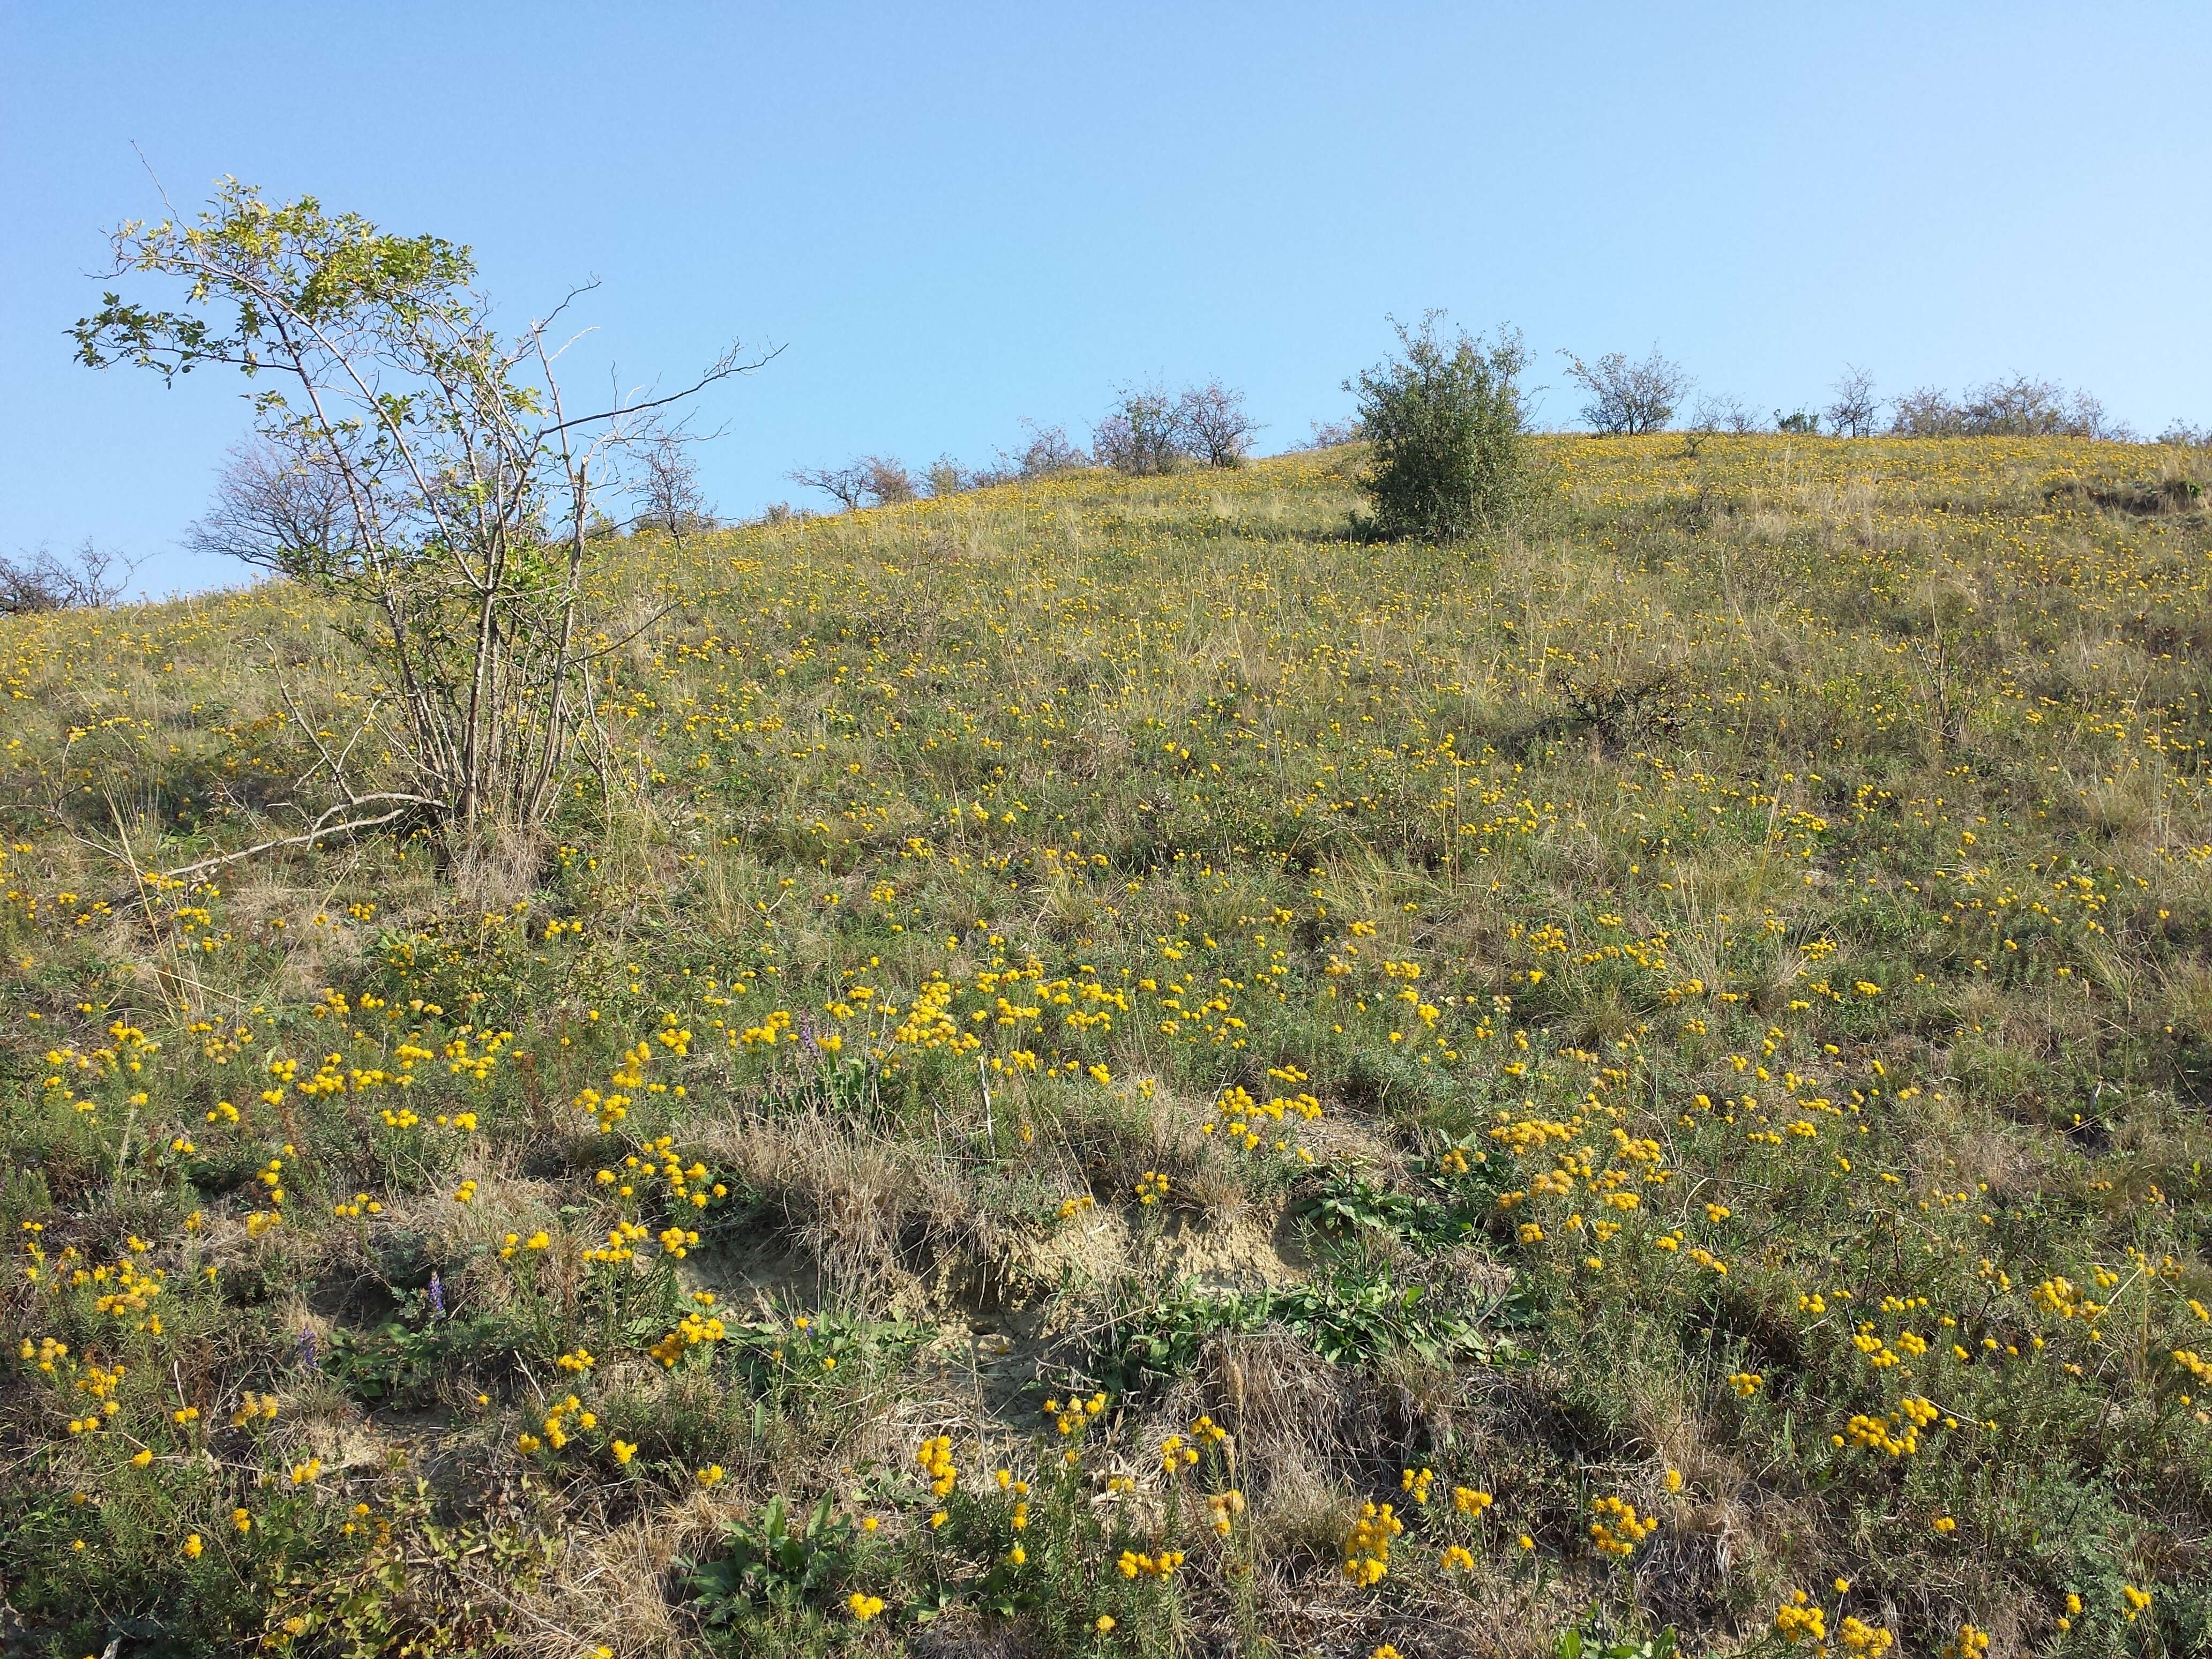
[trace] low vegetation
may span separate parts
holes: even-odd
[[[593,711],[542,825],[416,823],[206,867],[319,805],[319,748],[352,735],[364,791],[409,764],[350,615],[303,586],[0,620],[5,860],[0,909],[0,1575],[9,1641],[55,1654],[2185,1654],[2212,1645],[2212,820],[2207,810],[2205,453],[2051,437],[1854,440],[1668,434],[1526,440],[1516,512],[1445,542],[1355,537],[1376,459],[1362,446],[1133,479],[1079,468],[836,518],[606,539],[575,566]]]

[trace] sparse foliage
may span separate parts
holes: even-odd
[[[915,480],[903,465],[894,458],[871,455],[859,463],[866,472],[865,497],[872,506],[896,505],[917,499],[918,492]]]
[[[702,490],[689,442],[683,434],[663,431],[653,435],[641,446],[641,475],[637,493],[640,507],[639,521],[680,540],[684,534],[714,529],[717,521]]]
[[[1227,388],[1217,379],[1202,386],[1185,391],[1176,401],[1176,416],[1187,451],[1204,465],[1219,469],[1241,465],[1249,454],[1261,425],[1247,412],[1243,392]]]
[[[72,556],[64,557],[45,546],[12,558],[0,556],[0,615],[23,615],[58,610],[104,607],[119,599],[137,566],[87,538]]]
[[[796,468],[787,475],[792,482],[830,495],[846,511],[854,511],[869,504],[868,488],[871,475],[866,464],[856,462],[836,467]]]
[[[1833,395],[1825,411],[1832,428],[1839,435],[1856,438],[1871,435],[1875,430],[1881,403],[1875,394],[1875,380],[1866,369],[1847,364],[1845,373],[1832,387]]]
[[[2109,419],[2100,399],[2086,391],[2068,392],[2058,384],[2016,374],[1969,388],[1962,401],[1954,401],[1941,388],[1920,388],[1896,400],[1891,429],[1895,435],[1918,437],[1997,436],[2028,437],[2057,436],[2123,441],[2130,435],[2124,425]]]
[[[434,236],[392,236],[357,214],[326,215],[314,198],[271,204],[252,188],[228,179],[193,222],[126,222],[113,234],[112,277],[165,277],[183,285],[181,309],[151,308],[113,293],[74,330],[81,361],[94,368],[129,363],[171,379],[208,365],[236,367],[249,380],[258,449],[227,479],[204,533],[283,574],[319,586],[350,606],[340,618],[380,664],[401,719],[379,732],[403,774],[385,787],[362,791],[350,769],[351,742],[310,729],[319,775],[341,800],[314,820],[308,839],[420,816],[470,837],[484,821],[532,825],[546,817],[590,710],[584,585],[590,514],[645,414],[764,362],[727,352],[684,392],[579,415],[568,411],[554,368],[561,349],[548,316],[509,337],[494,329],[468,248]]]
[[[1759,430],[1759,416],[1733,395],[1711,393],[1701,395],[1692,409],[1690,425],[1693,433],[1726,433],[1741,435]]]
[[[1070,440],[1064,427],[1059,425],[1043,426],[1025,419],[1022,423],[1028,438],[1018,456],[1001,453],[1000,475],[992,477],[990,482],[1004,482],[1014,477],[1028,480],[1049,477],[1090,465],[1092,459]]]
[[[788,475],[793,482],[829,495],[848,511],[903,503],[916,499],[920,492],[912,476],[896,458],[868,454],[841,467],[797,469]]]
[[[332,574],[349,566],[358,556],[351,508],[343,474],[320,459],[314,449],[262,440],[240,445],[232,451],[218,478],[215,498],[208,510],[185,530],[185,544],[197,552],[239,561],[283,576],[313,569]]]
[[[1093,453],[1099,464],[1127,475],[1146,476],[1167,472],[1190,458],[1188,437],[1174,401],[1159,388],[1123,387],[1113,409],[1093,429]]]
[[[1363,486],[1375,507],[1375,530],[1386,538],[1416,537],[1443,540],[1461,537],[1506,515],[1523,483],[1525,411],[1518,380],[1528,360],[1520,334],[1502,326],[1492,341],[1459,331],[1449,339],[1441,332],[1443,313],[1431,310],[1415,330],[1393,319],[1401,352],[1345,384],[1358,395],[1359,428],[1373,447]]]
[[[922,479],[926,493],[933,499],[959,494],[975,487],[977,475],[966,469],[954,458],[948,453],[941,454],[925,469]]]
[[[1591,365],[1569,353],[1569,378],[1584,389],[1590,399],[1581,410],[1583,419],[1596,432],[1609,435],[1632,435],[1658,430],[1667,426],[1692,383],[1686,370],[1655,349],[1643,359],[1633,362],[1620,352],[1607,353]]]

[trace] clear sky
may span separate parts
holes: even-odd
[[[709,495],[728,514],[800,495],[785,473],[866,452],[987,461],[1029,416],[1084,436],[1120,381],[1220,378],[1244,390],[1277,448],[1349,409],[1340,383],[1390,344],[1384,315],[1440,306],[1471,328],[1511,320],[1539,351],[1543,419],[1573,419],[1552,351],[1665,349],[1711,390],[1765,409],[1818,402],[1846,362],[1867,366],[1887,392],[2021,370],[2089,388],[2141,429],[2212,416],[2212,331],[2205,327],[2212,161],[2212,9],[2203,5],[957,5],[170,4],[0,1],[0,551],[92,537],[147,560],[140,579],[155,592],[237,580],[177,545],[247,418],[236,384],[207,371],[165,392],[155,376],[73,365],[64,329],[96,304],[106,226],[160,211],[134,140],[180,204],[222,173],[473,245],[487,288],[518,319],[589,276],[595,359],[634,381],[697,368],[734,334],[788,347],[769,370],[714,395],[708,415],[728,430],[702,460]]]

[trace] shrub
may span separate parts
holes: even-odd
[[[943,453],[923,471],[922,480],[927,495],[933,498],[939,498],[964,492],[975,487],[979,476],[963,467],[954,457]]]
[[[1941,388],[1920,388],[1896,400],[1891,429],[1894,435],[1919,437],[1958,436],[2071,437],[2125,441],[2133,435],[2124,425],[2108,419],[2100,400],[2084,390],[2069,392],[2057,384],[2016,374],[1970,388],[1956,403]]]
[[[1085,467],[1091,464],[1091,458],[1070,441],[1063,426],[1042,427],[1031,421],[1022,422],[1029,440],[1018,457],[1001,453],[1000,471],[1009,478],[1036,479]]]
[[[1707,394],[1700,397],[1692,413],[1690,429],[1694,433],[1714,433],[1725,431],[1741,435],[1758,431],[1760,422],[1756,414],[1735,396],[1725,394]]]
[[[684,534],[714,531],[718,521],[702,489],[687,438],[678,432],[661,432],[643,447],[642,475],[636,488],[637,524],[658,529],[679,542]]]
[[[1569,376],[1589,393],[1592,400],[1582,410],[1583,419],[1596,431],[1607,435],[1632,435],[1664,428],[1692,383],[1683,368],[1662,356],[1656,347],[1644,359],[1633,363],[1620,352],[1605,354],[1593,366],[1569,354]]]
[[[1128,476],[1146,476],[1167,472],[1191,457],[1176,404],[1160,390],[1123,387],[1115,407],[1093,430],[1093,453],[1098,463]]]
[[[1492,342],[1460,333],[1448,340],[1438,332],[1443,313],[1431,312],[1414,330],[1392,319],[1403,351],[1345,385],[1358,395],[1359,428],[1374,447],[1362,485],[1375,506],[1374,530],[1384,537],[1456,538],[1504,516],[1520,492],[1525,471],[1525,411],[1518,379],[1528,359],[1519,333],[1502,327]]]
[[[1824,410],[1832,428],[1840,436],[1863,437],[1872,435],[1881,402],[1875,395],[1875,383],[1869,372],[1847,364],[1845,374],[1831,388],[1835,397]]]
[[[1339,447],[1360,441],[1364,434],[1357,418],[1347,418],[1327,422],[1317,421],[1310,422],[1311,435],[1310,441],[1297,447],[1309,451],[1318,451]]]
[[[1197,459],[1213,468],[1231,468],[1241,465],[1249,454],[1260,425],[1245,410],[1243,392],[1226,387],[1217,379],[1200,387],[1186,390],[1176,401],[1176,416],[1186,448]]]
[[[898,504],[915,500],[918,493],[914,478],[896,459],[871,454],[842,467],[793,470],[788,476],[793,482],[831,495],[846,510]]]
[[[71,559],[64,559],[45,547],[12,559],[0,556],[0,615],[27,614],[57,610],[104,607],[118,599],[137,566],[112,552],[99,549],[88,538]]]
[[[90,368],[130,365],[174,378],[216,364],[256,379],[254,466],[243,501],[307,506],[319,541],[276,536],[260,544],[279,571],[337,602],[337,622],[379,665],[363,726],[392,711],[370,750],[390,757],[374,770],[345,739],[335,755],[295,708],[295,723],[321,754],[301,783],[324,773],[337,799],[302,835],[262,846],[302,845],[421,817],[468,841],[489,823],[526,830],[543,823],[562,799],[569,761],[599,735],[586,669],[603,617],[587,575],[598,568],[589,534],[592,510],[620,479],[619,461],[670,405],[768,362],[727,351],[682,392],[574,416],[566,414],[543,319],[511,337],[495,329],[468,248],[434,236],[390,236],[357,214],[326,215],[313,197],[276,204],[228,179],[193,222],[127,222],[112,233],[112,278],[167,278],[183,308],[162,310],[106,292],[100,310],[74,325],[78,359]]]

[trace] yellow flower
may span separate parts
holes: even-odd
[[[187,1558],[197,1559],[203,1553],[204,1544],[201,1534],[195,1532],[189,1534],[184,1543],[183,1551]]]
[[[881,1598],[856,1591],[848,1596],[847,1604],[857,1621],[865,1622],[880,1614],[886,1605]]]

